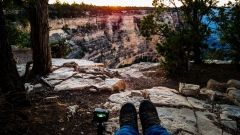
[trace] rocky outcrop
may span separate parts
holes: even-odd
[[[117,73],[113,71],[106,69],[102,63],[95,63],[91,61],[84,60],[70,59],[52,59],[53,72],[49,74],[45,78],[41,78],[46,84],[52,87],[55,91],[68,90],[78,90],[87,89],[93,92],[106,91],[121,91],[125,90],[126,86],[124,81],[121,79],[113,77],[118,74]],[[23,73],[25,71],[24,66],[22,66],[19,71],[19,73]],[[32,87],[30,84],[26,86],[27,88],[33,90],[33,85]]]
[[[156,72],[154,71],[150,70],[158,67],[161,65],[158,63],[142,62],[138,64],[134,64],[128,67],[123,68],[111,69],[109,70],[116,72],[118,72],[121,76],[127,80],[130,78],[141,78],[141,77],[145,78],[147,77],[142,74],[145,72]]]

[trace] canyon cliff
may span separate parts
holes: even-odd
[[[143,37],[141,36],[139,28],[141,20],[145,14],[139,15],[125,15],[120,13],[116,13],[111,15],[101,15],[88,17],[78,18],[65,18],[59,19],[49,20],[49,26],[51,27],[50,36],[50,40],[53,42],[58,40],[62,38],[66,38],[68,42],[72,45],[72,51],[66,58],[86,59],[91,61],[104,63],[105,66],[111,68],[116,68],[144,61],[149,62],[157,62],[159,57],[159,56],[155,48],[155,45],[158,40],[158,36],[153,36],[152,41],[148,41]]]

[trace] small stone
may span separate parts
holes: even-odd
[[[84,132],[81,132],[81,134],[84,134]]]
[[[54,96],[52,97],[47,97],[43,100],[46,102],[53,103],[53,102],[57,102],[57,100],[59,96]]]
[[[26,89],[28,93],[32,91],[34,87],[32,87],[34,86],[29,83],[25,83],[25,89]]]
[[[64,121],[65,120],[61,119],[57,121],[60,123],[64,123]]]
[[[212,79],[210,79],[207,83],[207,88],[214,88],[215,89],[226,90],[228,86],[227,83],[221,83],[216,81]]]
[[[66,129],[62,128],[61,127],[61,131],[64,131]]]
[[[41,88],[42,86],[42,84],[38,83],[40,84],[37,84],[33,87],[36,88]]]
[[[180,83],[179,86],[179,92],[183,94],[184,95],[191,96],[195,96],[199,94],[200,90],[200,86],[199,85],[189,84],[184,83]]]
[[[75,114],[77,109],[79,106],[77,105],[72,105],[74,106],[69,106],[68,108],[70,113],[71,112],[73,116]]]
[[[233,87],[229,88],[227,90],[227,95],[231,101],[232,100],[236,105],[240,106],[240,90],[236,89]]]
[[[94,88],[90,88],[89,90],[90,92],[97,93],[98,91],[98,90]]]
[[[87,112],[88,115],[92,113],[88,112]]]

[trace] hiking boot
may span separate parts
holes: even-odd
[[[120,123],[120,127],[124,126],[126,125],[131,126],[138,131],[137,118],[137,114],[135,106],[131,103],[127,103],[123,105],[120,111],[120,117],[119,119]]]
[[[146,131],[152,126],[156,125],[160,125],[160,122],[156,108],[153,103],[149,100],[143,100],[140,105],[139,109],[139,113],[142,126],[143,133],[144,135]]]

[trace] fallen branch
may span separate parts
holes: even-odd
[[[51,87],[51,89],[52,89],[56,88],[45,79],[43,77],[39,77],[40,80],[44,82],[47,86]]]

